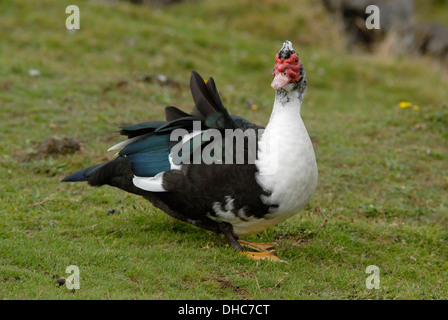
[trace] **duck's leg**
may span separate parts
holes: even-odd
[[[256,260],[268,260],[278,262],[288,263],[287,261],[283,260],[282,260],[275,255],[275,250],[269,250],[271,251],[255,252],[249,252],[243,251],[239,253],[246,255],[249,258]]]
[[[255,250],[259,252],[264,252],[269,250],[266,250],[276,246],[278,244],[274,242],[270,243],[255,243],[239,239],[238,241],[241,245]]]
[[[236,250],[245,255],[249,258],[256,260],[267,260],[279,262],[287,262],[280,259],[275,255],[275,250],[266,251],[270,248],[278,244],[274,243],[253,243],[246,241],[238,239],[233,233],[233,228],[231,224],[223,222],[219,224],[221,233],[223,233],[230,247]],[[253,252],[243,251],[243,246],[253,249],[259,252]]]
[[[233,228],[231,224],[224,222],[220,222],[219,226],[221,233],[223,233],[230,247],[238,251],[242,251],[243,249],[242,245],[239,242],[238,237],[234,236],[233,233]]]
[[[256,260],[268,260],[278,262],[283,262],[287,263],[287,262],[278,258],[275,254],[275,250],[266,250],[273,247],[277,245],[277,243],[254,243],[242,240],[238,240],[239,243],[243,246],[256,250],[258,252],[250,252],[244,251],[240,253],[247,255],[246,256],[249,258]]]

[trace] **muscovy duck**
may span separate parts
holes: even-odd
[[[265,258],[274,260],[273,251],[266,250],[276,244],[252,244],[239,239],[239,237],[264,230],[270,226],[277,224],[297,213],[310,201],[317,185],[318,172],[312,143],[300,115],[307,84],[305,69],[290,41],[286,41],[276,56],[271,87],[276,91],[273,109],[269,122],[265,128],[238,116],[230,115],[222,103],[213,78],[206,81],[196,72],[192,72],[190,86],[195,106],[191,115],[173,106],[165,107],[166,121],[154,121],[121,127],[120,133],[129,138],[108,150],[120,150],[114,160],[78,171],[64,178],[63,182],[86,181],[93,186],[109,185],[143,197],[171,216],[189,224],[224,235],[230,247],[241,252],[246,245],[260,252],[247,253],[254,259]],[[252,130],[256,139],[255,149],[249,146],[249,135],[244,135],[244,148],[230,147],[235,139],[227,140],[218,135],[206,136],[213,130],[224,133],[239,131],[244,134]],[[211,146],[211,141],[216,143],[209,154],[214,161],[206,161],[204,149]],[[242,153],[243,161],[238,162],[238,152]],[[217,156],[225,154],[225,161]],[[178,138],[173,139],[174,132]]]

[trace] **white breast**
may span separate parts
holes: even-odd
[[[234,234],[240,236],[258,232],[281,222],[299,212],[311,199],[317,185],[318,171],[314,152],[311,140],[300,116],[301,101],[297,99],[287,99],[288,103],[282,103],[280,99],[276,99],[270,120],[258,144],[258,157],[255,163],[258,170],[257,181],[264,190],[270,193],[269,197],[261,195],[261,200],[267,205],[274,205],[278,206],[277,210],[267,214],[262,218],[257,218],[253,216],[240,219],[230,210],[233,202],[229,199],[222,203],[215,203],[213,208],[220,221],[226,221],[232,224]]]
[[[301,209],[310,201],[316,187],[318,174],[314,151],[311,141],[300,115],[300,103],[298,106],[282,105],[274,105],[274,111],[262,137],[256,165],[259,170],[257,180],[263,188],[272,194],[262,199],[265,204],[275,204],[279,206],[278,210],[266,216],[267,220],[272,220],[272,224],[278,223],[297,213]]]

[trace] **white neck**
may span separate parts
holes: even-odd
[[[270,122],[280,116],[284,117],[288,115],[293,116],[295,119],[300,118],[301,107],[303,100],[304,96],[304,92],[299,92],[295,90],[294,91],[290,91],[283,89],[281,89],[276,91],[275,99],[273,108],[268,126]]]

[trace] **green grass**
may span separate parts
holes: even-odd
[[[65,28],[65,7],[74,1],[1,1],[0,118],[0,299],[443,299],[448,297],[448,143],[448,82],[446,72],[429,60],[357,55],[346,52],[338,30],[317,1],[303,0],[291,8],[289,1],[198,1],[161,9],[86,1],[76,1],[81,11],[81,30],[70,35]],[[248,236],[249,241],[278,241],[278,256],[289,264],[249,260],[227,248],[222,237],[174,220],[142,199],[109,187],[95,188],[82,184],[61,184],[59,179],[78,169],[113,158],[113,153],[106,153],[107,148],[123,139],[115,132],[119,126],[143,121],[163,119],[163,106],[175,105],[189,111],[192,106],[188,85],[190,70],[197,70],[205,77],[213,76],[231,113],[241,115],[261,124],[268,123],[274,92],[269,86],[275,53],[286,38],[292,41],[307,70],[309,86],[301,114],[315,145],[319,169],[319,182],[315,197],[306,209],[294,217],[259,234]],[[48,137],[67,136],[81,139],[84,147],[77,154],[37,158],[35,146]],[[55,275],[64,276],[68,265],[79,266],[81,288],[74,293],[57,285]],[[144,74],[164,74],[179,82],[181,86],[165,86],[140,80]],[[380,289],[366,290],[367,265],[377,265],[380,270]],[[409,101],[419,109],[398,107],[401,101]],[[255,112],[246,106],[249,101],[260,107]],[[40,76],[30,76],[29,69],[39,69]],[[120,214],[108,214],[107,209],[116,209]]]

